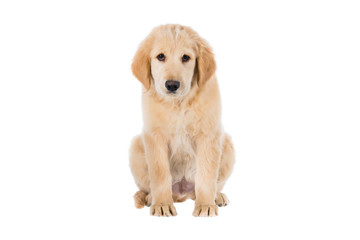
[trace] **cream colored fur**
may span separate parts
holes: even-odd
[[[223,132],[220,115],[221,111],[219,89],[215,75],[216,65],[212,51],[207,42],[191,29],[180,25],[165,25],[155,28],[141,44],[133,60],[132,69],[134,74],[142,83],[144,87],[142,98],[144,129],[142,134],[134,138],[130,151],[130,166],[136,182],[140,190],[134,195],[136,207],[151,206],[150,213],[157,216],[172,216],[177,214],[173,202],[180,202],[190,198],[195,200],[194,216],[214,216],[218,214],[217,205],[224,206],[228,204],[228,199],[221,191],[232,170],[234,162],[234,149],[229,136]],[[194,190],[183,194],[176,194],[172,192],[172,185],[183,179],[187,182],[196,184]],[[166,80],[176,80],[180,82],[180,87],[175,94],[169,94],[165,86]],[[157,56],[161,53],[165,55],[166,61],[158,61]],[[185,53],[191,59],[187,62],[182,62],[182,57]]]

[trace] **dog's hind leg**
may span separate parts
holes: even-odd
[[[145,206],[149,207],[151,206],[152,198],[150,193],[147,193],[141,190],[140,190],[136,192],[134,196],[135,206],[137,208],[143,208]]]
[[[229,202],[228,198],[227,197],[224,193],[220,193],[223,188],[232,171],[235,161],[235,153],[233,145],[231,139],[229,135],[225,134],[220,165],[218,178],[217,185],[217,191],[216,195],[215,202],[218,206],[226,206]]]
[[[151,206],[150,183],[148,172],[148,168],[145,157],[145,152],[144,147],[141,136],[136,136],[133,140],[130,149],[130,167],[136,183],[140,190],[134,195],[135,205],[137,208],[141,208],[145,206]]]

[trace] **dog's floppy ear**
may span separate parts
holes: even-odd
[[[212,50],[208,43],[203,39],[198,40],[198,54],[197,61],[198,81],[198,86],[200,87],[204,85],[214,74],[216,69],[216,64]]]
[[[145,39],[140,45],[133,59],[132,66],[132,71],[135,77],[144,85],[145,89],[149,89],[150,85],[150,79],[151,75],[150,68],[150,58],[149,54],[150,50],[150,43],[149,39]]]

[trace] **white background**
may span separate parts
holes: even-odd
[[[1,1],[0,8],[0,239],[265,239],[360,239],[360,234],[360,126],[360,7],[353,1],[152,1]],[[178,216],[173,218],[149,217],[149,208],[135,209],[132,197],[137,190],[128,166],[128,149],[132,137],[141,132],[142,123],[140,99],[141,85],[131,74],[130,65],[138,44],[155,26],[167,23],[178,23],[192,27],[212,45],[218,65],[217,73],[222,95],[224,129],[232,135],[237,152],[237,163],[232,176],[224,190],[232,202],[228,207],[220,209],[218,218],[202,219],[192,217],[193,201],[176,204]]]

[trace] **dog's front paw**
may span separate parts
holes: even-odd
[[[171,203],[167,204],[155,204],[151,205],[150,211],[151,215],[156,216],[176,216],[177,214],[176,210],[173,204]]]
[[[213,217],[218,215],[218,206],[214,204],[210,204],[212,205],[195,205],[195,208],[193,212],[193,216],[198,217],[198,216],[203,217]]]

